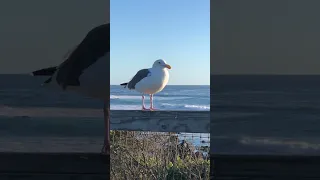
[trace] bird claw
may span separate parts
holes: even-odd
[[[142,111],[143,111],[150,110],[144,107],[142,107]]]
[[[158,110],[154,108],[150,108],[150,111],[155,111]]]

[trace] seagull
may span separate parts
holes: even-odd
[[[65,60],[64,62],[57,66],[37,70],[31,73],[34,76],[50,76],[42,85],[49,88],[53,88],[62,90],[75,92],[104,101],[104,114],[105,130],[106,132],[104,142],[101,153],[106,154],[110,154],[109,123],[109,115],[110,107],[109,103],[110,93],[110,74],[108,69],[110,61],[110,23],[97,26],[90,30],[82,41],[70,54]]]
[[[130,90],[135,90],[140,93],[142,93],[142,110],[147,110],[144,103],[144,94],[149,94],[150,96],[150,109],[148,109],[152,111],[157,109],[154,108],[153,101],[153,95],[163,90],[164,88],[167,84],[169,80],[169,73],[168,69],[172,69],[170,65],[166,63],[166,61],[162,59],[157,59],[153,64],[152,68],[139,70],[136,74],[129,82],[120,84],[122,86],[126,87]]]

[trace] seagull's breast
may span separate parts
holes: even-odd
[[[149,76],[143,79],[139,82],[136,85],[136,90],[139,92],[147,94],[154,94],[161,91],[167,84],[169,80],[169,73],[167,69],[150,69],[150,73],[151,72]]]

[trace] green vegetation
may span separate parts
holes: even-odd
[[[195,147],[191,144],[187,142],[178,143],[178,136],[174,133],[152,133],[123,131],[111,131],[111,179],[116,180],[128,179],[137,180],[205,180],[209,178],[210,161],[199,152],[195,153]],[[203,147],[202,149],[207,149],[207,147]]]

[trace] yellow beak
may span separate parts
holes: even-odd
[[[168,64],[166,64],[165,67],[169,69],[171,69],[171,66]]]

